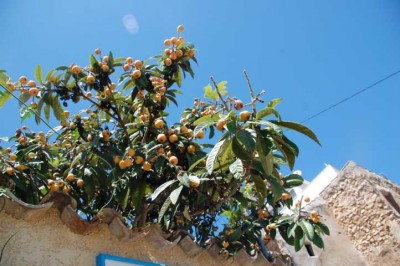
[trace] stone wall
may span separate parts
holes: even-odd
[[[392,183],[385,178],[370,172],[358,166],[354,162],[349,162],[325,190],[320,195],[326,202],[329,214],[337,220],[343,231],[349,238],[365,259],[369,265],[400,265],[400,223],[399,214],[396,210],[396,206],[390,204],[384,195],[390,193],[390,198],[394,201],[394,205],[400,203],[400,187]]]
[[[130,258],[170,265],[205,265],[209,266],[216,265],[284,265],[279,261],[270,264],[261,256],[250,257],[243,249],[236,256],[230,257],[220,254],[220,248],[215,244],[206,249],[200,248],[188,237],[171,242],[167,240],[167,236],[155,225],[144,228],[141,232],[133,231],[124,226],[119,216],[112,209],[104,209],[104,217],[99,221],[89,223],[81,219],[75,212],[73,208],[76,203],[73,199],[66,195],[61,193],[50,194],[42,205],[30,205],[22,202],[9,193],[9,198],[0,197],[0,248],[11,234],[17,232],[4,249],[3,259],[0,265],[14,266],[27,265],[95,265],[95,258],[100,253],[105,253]]]

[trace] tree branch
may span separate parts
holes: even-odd
[[[212,76],[210,78],[214,86],[215,87],[220,99],[221,99],[222,103],[223,103],[224,107],[228,112],[229,110],[228,106],[226,102],[223,98],[218,88],[218,86],[216,82]]]

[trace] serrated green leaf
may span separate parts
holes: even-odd
[[[256,141],[256,149],[258,153],[259,158],[265,173],[268,175],[271,175],[273,171],[274,166],[273,165],[274,161],[273,160],[272,145],[271,141],[267,138],[263,137],[260,132],[257,132]]]
[[[319,234],[315,234],[313,239],[312,242],[315,245],[319,248],[324,249],[324,244],[323,240]]]
[[[228,82],[226,81],[222,81],[218,83],[217,86],[217,87],[219,91],[222,96],[228,95],[228,90],[227,92],[226,86]]]
[[[267,105],[267,107],[271,107],[274,108],[284,99],[280,98],[278,98],[271,100]]]
[[[42,70],[40,65],[37,65],[35,71],[35,77],[40,84],[43,84]]]
[[[295,250],[296,252],[300,250],[304,245],[305,240],[305,236],[301,227],[296,227],[294,239],[294,244]]]
[[[20,93],[19,100],[19,105],[20,107],[25,105],[23,104],[25,103],[32,97],[29,93],[29,92],[26,91],[24,92],[21,94]]]
[[[235,178],[240,180],[243,176],[243,164],[241,160],[239,159],[236,160],[236,161],[232,163],[229,167],[230,172],[234,175]]]
[[[190,187],[190,182],[189,177],[186,172],[182,172],[178,174],[177,178],[181,184],[187,187]]]
[[[284,187],[286,188],[290,188],[299,186],[303,184],[304,178],[303,180],[302,176],[296,174],[293,174],[286,176],[281,179],[284,181]]]
[[[193,122],[193,125],[196,126],[203,123],[208,122],[215,122],[219,120],[220,118],[219,114],[215,114],[213,115],[207,115],[202,117],[198,119]]]
[[[242,129],[238,131],[237,130],[236,137],[243,145],[246,150],[246,151],[250,153],[254,152],[254,151],[256,147],[256,143],[252,135],[248,130]]]
[[[214,168],[214,163],[218,155],[219,151],[221,147],[225,141],[226,140],[222,140],[218,142],[210,152],[207,158],[206,165],[206,169],[209,174],[211,174]]]
[[[171,202],[174,206],[177,202],[183,188],[183,186],[180,186],[173,191],[171,193],[169,197],[170,197],[171,201]]]
[[[197,136],[198,133],[203,130],[215,124],[217,122],[211,121],[207,122],[203,122],[197,125],[195,129],[194,130],[193,136]]]
[[[204,92],[204,98],[212,99],[213,100],[217,101],[219,97],[217,91],[212,89],[212,87],[210,84],[208,85],[207,86],[203,88]]]
[[[299,226],[300,226],[307,237],[310,241],[312,241],[314,237],[314,229],[312,225],[312,224],[305,220],[302,220],[298,222]]]
[[[168,197],[162,206],[159,213],[158,219],[158,223],[160,223],[161,220],[165,214],[165,213],[168,209],[171,203],[171,201],[170,197]]]
[[[268,193],[268,191],[266,187],[266,185],[261,177],[255,174],[252,174],[252,177],[254,181],[255,186],[257,191],[257,195],[259,199],[258,204],[259,207],[261,208],[263,205],[266,197]]]
[[[281,186],[274,176],[268,176],[268,182],[270,183],[272,190],[273,195],[273,199],[274,203],[278,201],[281,197],[283,192],[283,186]]]
[[[291,223],[293,223],[294,219],[294,217],[292,216],[285,215],[287,216],[283,216],[278,219],[276,223],[279,225]]]
[[[273,108],[268,106],[257,112],[256,116],[256,120],[259,120],[265,117],[273,114],[274,115],[280,120],[280,116],[279,113]]]
[[[243,147],[237,139],[235,136],[232,140],[232,150],[237,157],[243,160],[251,160],[252,158],[251,154],[248,153]]]
[[[50,105],[48,104],[46,104],[44,108],[45,113],[45,117],[48,122],[50,118]]]
[[[294,130],[300,133],[301,133],[315,141],[317,144],[321,146],[321,145],[317,137],[313,132],[312,130],[305,126],[301,124],[295,122],[285,121],[270,121],[272,122],[282,127],[283,127]]]
[[[36,108],[35,116],[35,120],[36,124],[38,124],[39,125],[41,121],[41,113],[42,107],[44,103],[44,99],[42,96],[39,101]]]
[[[51,101],[52,105],[53,113],[57,120],[63,122],[66,120],[66,119],[63,108],[62,107],[57,97],[58,96],[54,96]]]
[[[231,234],[227,236],[226,237],[226,241],[231,242],[238,241],[242,235],[243,233],[241,229],[239,228],[235,230],[233,230],[235,231]]]
[[[150,195],[149,199],[150,201],[154,201],[159,195],[161,193],[168,187],[173,184],[177,182],[179,180],[171,180],[169,181],[168,181],[159,186],[152,194],[153,195]]]
[[[313,226],[319,228],[324,234],[329,235],[330,235],[330,230],[327,225],[326,225],[322,223],[316,223],[318,224],[313,224]]]
[[[0,92],[0,108],[2,108],[5,103],[12,97],[11,93],[7,92]]]

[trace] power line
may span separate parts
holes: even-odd
[[[387,80],[400,73],[400,70],[398,70],[383,78],[377,81],[363,89],[360,90],[351,95],[332,105],[313,115],[309,117],[302,121],[300,122],[303,123],[304,123],[328,111],[347,101],[364,92],[370,89]]]

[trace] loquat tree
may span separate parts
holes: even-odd
[[[282,120],[276,108],[282,99],[271,100],[259,112],[256,107],[262,103],[263,92],[255,94],[246,73],[251,100],[248,104],[228,95],[226,82],[213,82],[204,88],[204,100],[195,100],[192,107],[184,109],[181,120],[168,125],[166,108],[172,103],[177,105],[177,95],[186,75],[195,76],[191,64],[196,63],[194,46],[182,38],[183,26],[178,26],[176,36],[164,41],[166,48],[163,53],[145,61],[114,57],[111,52],[105,57],[98,48],[85,68],[77,65],[62,66],[50,71],[44,78],[40,65],[35,69],[35,81],[22,76],[15,83],[2,70],[0,74],[0,106],[13,97],[19,100],[23,119],[32,115],[38,124],[42,121],[48,124],[52,115],[61,123],[47,132],[33,132],[23,126],[8,140],[9,148],[1,147],[0,162],[2,192],[7,182],[10,191],[27,203],[39,204],[45,195],[54,191],[66,193],[77,200],[77,210],[85,220],[101,219],[104,207],[112,208],[125,218],[126,224],[134,230],[150,223],[158,223],[164,231],[171,233],[171,240],[185,234],[202,247],[214,238],[223,252],[232,254],[243,248],[249,253],[261,252],[268,257],[265,244],[279,232],[283,239],[297,250],[302,248],[306,238],[320,248],[324,247],[321,236],[330,232],[322,222],[317,212],[308,213],[301,207],[304,200],[294,203],[289,190],[304,183],[302,176],[294,173],[284,176],[280,173],[281,167],[293,168],[300,149],[285,134],[285,129],[296,130],[320,144],[313,131],[300,124]],[[66,108],[73,104],[79,105],[81,110],[73,116]],[[206,132],[214,144],[203,144]],[[224,216],[228,222],[224,224],[218,221]]]

